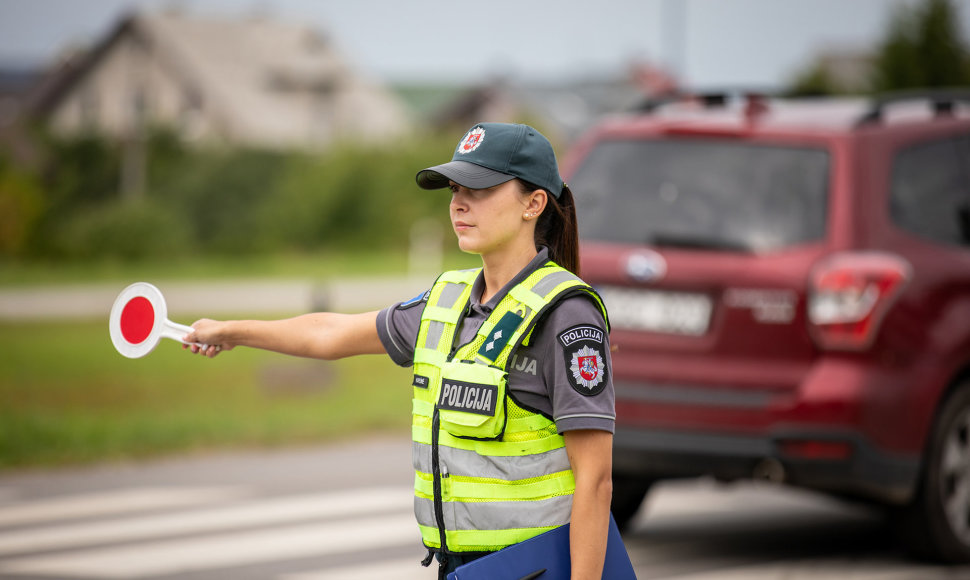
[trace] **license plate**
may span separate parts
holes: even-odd
[[[597,289],[607,308],[612,326],[616,328],[674,334],[699,336],[707,331],[711,315],[712,305],[710,298],[705,294],[634,289],[615,287],[602,287]]]

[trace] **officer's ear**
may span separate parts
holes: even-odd
[[[548,201],[548,193],[543,189],[536,189],[527,193],[525,208],[523,214],[524,219],[528,220],[536,218],[544,211]]]

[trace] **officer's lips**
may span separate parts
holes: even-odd
[[[452,223],[455,231],[463,231],[469,229],[474,226],[473,225],[463,221],[456,221]]]

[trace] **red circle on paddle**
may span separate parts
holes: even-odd
[[[120,319],[120,329],[125,340],[132,344],[140,344],[148,338],[154,326],[155,318],[154,308],[149,300],[142,296],[136,296],[127,302],[122,311]]]

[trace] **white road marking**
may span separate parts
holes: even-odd
[[[393,578],[395,580],[432,580],[437,577],[438,564],[434,561],[428,569],[419,565],[424,554],[418,553],[413,557],[381,562],[374,564],[370,563],[362,565],[325,569],[280,576],[278,580],[385,580]]]
[[[114,547],[13,559],[0,562],[0,574],[36,574],[68,578],[137,578],[155,575],[176,574],[209,569],[340,553],[358,549],[377,550],[391,546],[420,545],[420,534],[411,514],[356,519],[324,524],[317,524],[158,542],[140,545]]]
[[[820,495],[767,483],[756,482],[740,485],[719,483],[702,479],[694,481],[661,482],[651,489],[649,500],[649,519],[653,523],[669,518],[681,521],[686,517],[700,516],[705,518],[717,514],[735,514],[755,506],[764,511],[776,509],[780,511],[822,513],[841,515],[848,513],[863,514],[865,510],[857,509],[831,498]]]
[[[152,509],[183,507],[241,498],[249,494],[244,489],[235,487],[197,488],[147,488],[143,487],[108,491],[81,495],[76,495],[15,503],[4,505],[0,511],[0,526],[8,526],[39,523],[47,521],[94,516],[100,516]]]
[[[0,555],[45,550],[70,548],[109,542],[128,541],[172,535],[205,532],[260,525],[276,524],[314,518],[328,518],[405,510],[411,510],[413,493],[410,488],[367,488],[345,492],[274,498],[237,505],[173,514],[154,515],[121,520],[71,524],[53,527],[10,532],[0,535]]]

